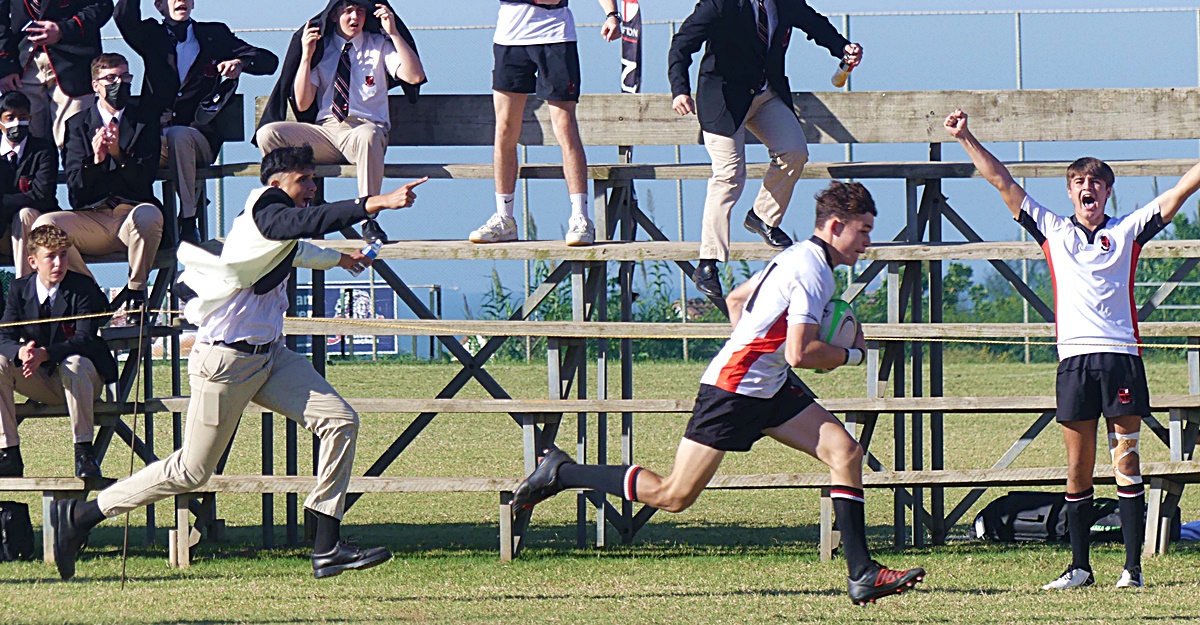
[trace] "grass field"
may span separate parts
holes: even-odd
[[[347,515],[343,532],[366,545],[386,544],[397,558],[377,569],[318,582],[313,580],[305,548],[260,550],[261,497],[222,496],[219,514],[229,525],[227,542],[202,544],[195,564],[185,572],[167,568],[162,528],[155,544],[145,545],[145,512],[133,514],[127,587],[120,589],[122,523],[113,519],[96,530],[73,583],[60,583],[53,568],[38,562],[0,564],[0,623],[356,623],[431,622],[668,623],[687,622],[1056,623],[1200,622],[1200,548],[1184,546],[1144,564],[1149,587],[1131,593],[1112,589],[1124,558],[1119,545],[1097,545],[1093,557],[1098,586],[1078,592],[1051,595],[1038,589],[1069,562],[1063,545],[1001,546],[959,540],[938,549],[891,550],[891,497],[889,491],[868,490],[867,520],[878,560],[896,566],[924,565],[931,573],[919,591],[866,609],[852,607],[845,594],[844,561],[821,564],[817,556],[818,495],[811,491],[712,492],[681,515],[657,514],[632,545],[623,547],[612,530],[606,550],[575,549],[575,498],[566,494],[539,506],[526,552],[515,563],[499,564],[497,556],[497,502],[495,494],[380,495],[364,498]],[[522,471],[521,433],[506,415],[439,416],[387,473],[416,476],[517,476]],[[346,397],[432,397],[458,370],[448,365],[334,365],[329,378]],[[947,417],[946,460],[949,468],[989,467],[1028,424],[1030,416],[980,415]],[[1054,366],[956,363],[947,366],[946,395],[1052,395]],[[66,419],[24,423],[22,447],[29,475],[64,475],[71,470]],[[637,420],[636,456],[640,464],[666,471],[687,417],[645,414]],[[703,365],[646,363],[635,367],[636,397],[691,397]],[[818,464],[765,440],[750,454],[730,455],[721,470],[728,473],[819,471]],[[364,414],[356,466],[360,473],[412,419],[412,414]],[[545,365],[494,365],[488,369],[515,397],[544,398],[547,386]],[[260,467],[261,417],[247,415],[236,440],[227,473],[256,473]],[[861,369],[805,377],[821,397],[863,396]],[[1061,439],[1053,425],[1017,462],[1016,467],[1062,464]],[[1186,366],[1150,362],[1147,367],[1154,393],[1186,393]],[[103,465],[107,476],[128,474],[128,450],[117,443]],[[884,419],[871,450],[886,463],[891,462],[891,422]],[[170,419],[160,415],[154,431],[159,451],[171,447]],[[1145,461],[1165,460],[1167,450],[1151,436],[1143,443]],[[1200,501],[1190,491],[1184,498],[1183,520],[1200,519]],[[282,472],[283,423],[274,419],[277,471]],[[573,450],[574,419],[564,424],[559,442]],[[41,524],[37,497],[14,497],[31,504],[35,527]],[[307,436],[302,436],[301,472],[309,471]],[[483,390],[472,384],[460,396],[485,397]],[[946,493],[951,506],[964,493],[961,489]],[[282,497],[275,504],[276,519],[284,518]],[[157,512],[160,525],[169,517],[165,506]],[[165,369],[155,379],[166,393]],[[1113,497],[1112,487],[1100,487],[1098,495]],[[619,441],[615,418],[610,440]]]

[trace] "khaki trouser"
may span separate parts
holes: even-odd
[[[292,122],[274,122],[261,127],[256,134],[256,140],[263,155],[279,147],[309,145],[313,147],[316,163],[321,164],[339,164],[348,162],[357,166],[359,197],[380,194],[384,171],[384,160],[388,138],[388,131],[380,124],[349,116],[344,123],[331,117],[315,124]]]
[[[64,145],[66,121],[75,114],[95,104],[95,94],[88,94],[77,97],[68,96],[59,87],[48,55],[39,50],[35,55],[21,78],[21,91],[30,98],[31,106],[30,134],[47,139],[52,138],[60,148]]]
[[[708,184],[702,226],[700,258],[726,262],[728,258],[730,213],[743,191],[746,179],[745,134],[748,130],[768,147],[771,161],[752,209],[766,224],[778,227],[790,202],[794,187],[808,160],[808,151],[803,130],[793,111],[769,88],[754,99],[743,124],[731,138],[703,131],[704,143],[712,161],[713,175]]]
[[[53,224],[63,229],[68,235],[72,245],[67,254],[68,268],[72,271],[92,276],[82,258],[83,254],[99,256],[127,250],[130,267],[128,284],[131,289],[144,290],[162,238],[163,224],[162,210],[152,204],[145,203],[140,205],[122,204],[113,209],[103,208],[54,212],[41,215],[33,224],[33,228],[46,224]]]
[[[21,278],[35,272],[28,260],[30,254],[27,243],[28,236],[41,212],[32,208],[23,208],[14,215],[11,227],[12,249],[14,260],[15,278]]]
[[[164,128],[160,161],[160,167],[167,169],[173,174],[180,203],[178,214],[180,218],[190,218],[196,216],[198,196],[197,181],[197,167],[212,162],[212,149],[204,135],[198,130],[189,126],[173,126]]]
[[[349,483],[359,423],[358,415],[314,369],[307,359],[276,342],[267,353],[251,355],[228,348],[197,343],[188,359],[191,393],[182,447],[166,458],[152,464],[100,493],[97,501],[104,515],[111,517],[169,497],[202,489],[214,472],[221,457],[228,447],[247,404],[251,401],[294,420],[320,438],[320,451],[316,487],[304,503],[307,508],[340,519],[344,511],[345,498]]]
[[[68,356],[49,376],[40,366],[30,378],[24,378],[21,365],[0,354],[0,449],[19,444],[18,428],[14,391],[42,404],[66,404],[71,420],[75,443],[90,442],[94,437],[94,404],[104,389],[103,381],[90,359],[80,355]]]

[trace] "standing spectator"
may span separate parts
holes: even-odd
[[[580,72],[574,19],[566,0],[501,0],[494,41],[493,98],[496,122],[494,153],[496,212],[484,225],[470,233],[469,240],[475,244],[517,240],[517,229],[513,214],[515,189],[518,172],[517,145],[527,98],[530,93],[547,102],[556,139],[562,147],[563,167],[571,208],[566,237],[567,246],[591,245],[595,239],[595,229],[588,210],[586,155],[581,140],[575,111],[580,91]],[[609,43],[620,36],[621,17],[613,0],[598,0],[607,15],[600,34]]]
[[[862,47],[847,40],[825,18],[802,1],[762,0],[701,0],[671,41],[668,70],[675,110],[679,115],[696,114],[703,132],[703,141],[712,161],[713,175],[708,185],[702,225],[700,260],[693,277],[699,291],[714,298],[722,294],[716,263],[728,261],[730,212],[746,187],[745,134],[747,129],[768,147],[771,162],[753,206],[744,219],[744,227],[761,236],[772,247],[783,250],[794,243],[779,226],[809,156],[805,136],[793,109],[790,84],[785,73],[785,56],[795,27],[852,68],[862,61]],[[704,45],[705,50],[698,72],[696,102],[691,97],[689,70],[693,55]]]
[[[400,84],[411,101],[415,101],[419,86],[427,81],[412,35],[386,2],[376,3],[365,0],[330,0],[327,8],[293,35],[279,80],[262,115],[255,140],[264,155],[279,147],[307,145],[313,147],[317,164],[352,163],[357,169],[359,197],[377,195],[381,190],[390,123],[388,90]],[[363,236],[386,241],[386,236],[373,218],[364,223]],[[285,122],[289,105],[298,122]]]
[[[217,22],[198,22],[191,18],[195,0],[155,0],[154,6],[162,15],[162,20],[142,18],[140,0],[117,0],[113,19],[123,37],[133,50],[142,57],[145,69],[141,90],[140,107],[158,113],[162,129],[164,150],[159,165],[168,168],[175,180],[179,199],[179,232],[181,240],[196,243],[201,239],[196,214],[205,207],[198,206],[197,166],[212,165],[224,140],[217,128],[197,120],[197,108],[216,91],[222,80],[237,80],[242,73],[253,75],[271,75],[278,67],[278,57],[267,50],[255,47],[235,36],[226,24]],[[230,94],[220,93],[226,99]]]
[[[75,114],[91,105],[95,101],[88,74],[91,61],[101,53],[100,29],[113,15],[113,0],[0,0],[0,92],[22,90],[31,99],[31,132],[36,137],[54,140],[60,148],[65,142],[66,121]]]

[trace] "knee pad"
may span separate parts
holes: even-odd
[[[1142,484],[1142,478],[1139,471],[1137,475],[1125,475],[1120,469],[1120,465],[1123,459],[1129,456],[1134,456],[1133,460],[1140,463],[1140,455],[1138,449],[1140,433],[1124,434],[1113,432],[1109,434],[1109,446],[1115,478],[1118,486],[1133,486]]]

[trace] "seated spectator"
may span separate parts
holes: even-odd
[[[101,471],[93,451],[94,427],[94,403],[100,396],[105,383],[117,381],[117,365],[107,345],[97,332],[108,319],[103,317],[22,325],[9,324],[106,312],[109,304],[95,281],[87,276],[67,270],[67,257],[71,242],[63,230],[52,224],[33,228],[28,237],[30,255],[26,261],[36,273],[12,281],[0,323],[0,394],[0,469],[0,475],[20,475],[24,472],[20,454],[14,391],[43,404],[66,404],[71,421],[75,445],[75,474],[80,477],[100,477]]]
[[[54,140],[58,146],[63,146],[67,119],[94,104],[94,95],[89,86],[88,65],[102,51],[100,29],[112,17],[113,0],[7,0],[0,4],[0,92],[21,91],[31,99],[31,133],[36,137]]]
[[[294,34],[278,81],[263,114],[254,140],[264,155],[279,147],[311,145],[319,164],[351,163],[357,167],[359,196],[364,197],[380,194],[390,123],[388,90],[400,83],[411,100],[415,101],[418,86],[427,80],[411,34],[386,3],[377,4],[374,0],[330,0],[327,9]],[[373,218],[364,224],[364,237],[387,239]],[[298,122],[285,122],[289,103]]]
[[[25,242],[33,223],[41,213],[58,210],[56,195],[58,167],[58,151],[51,140],[30,136],[30,101],[26,95],[18,91],[11,91],[0,97],[0,125],[3,129],[0,139],[0,227],[11,223],[12,248],[16,278],[24,277],[33,271],[27,260],[29,254]]]
[[[142,308],[149,274],[162,237],[163,221],[161,206],[152,189],[161,153],[160,127],[156,114],[130,102],[132,76],[123,55],[107,53],[99,56],[92,63],[93,88],[98,97],[97,104],[68,120],[67,140],[63,153],[71,210],[41,215],[33,225],[53,224],[65,231],[72,241],[67,256],[70,270],[91,276],[80,255],[101,255],[127,251],[130,267],[127,287],[113,300],[114,309],[125,303],[127,310]],[[143,322],[148,315],[134,314],[129,317],[136,322]]]
[[[159,164],[174,174],[179,200],[179,240],[197,243],[200,239],[196,214],[205,208],[199,205],[196,175],[197,167],[211,165],[220,151],[224,139],[215,127],[197,120],[197,108],[216,91],[222,80],[237,80],[241,74],[268,75],[274,73],[278,65],[278,57],[269,51],[253,46],[235,36],[226,24],[215,22],[200,22],[190,19],[195,0],[155,0],[154,6],[162,15],[162,21],[142,18],[141,0],[118,0],[113,18],[124,39],[143,60],[145,69],[141,88],[140,107],[158,112],[162,129],[164,150]]]

